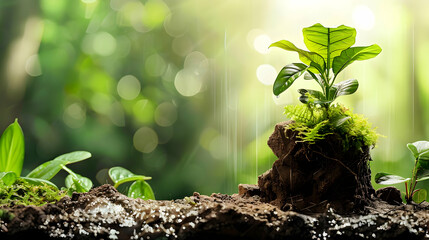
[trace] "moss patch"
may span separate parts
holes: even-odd
[[[288,125],[287,128],[298,132],[300,133],[297,137],[300,141],[312,144],[319,140],[324,139],[326,135],[336,133],[340,135],[344,141],[344,147],[346,150],[353,146],[359,148],[364,145],[367,146],[375,146],[376,143],[379,136],[368,121],[362,115],[354,113],[349,109],[340,104],[330,105],[328,111],[324,108],[308,105],[289,105],[285,107],[285,115],[296,122]]]
[[[38,186],[29,184],[22,180],[18,179],[15,183],[9,186],[0,181],[0,207],[6,207],[4,206],[12,207],[18,205],[34,205],[38,206],[43,205],[49,203],[54,203],[58,201],[67,194],[65,191],[61,191],[51,186],[45,185]]]

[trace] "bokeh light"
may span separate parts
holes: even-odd
[[[137,78],[132,75],[126,75],[120,79],[117,85],[117,91],[120,97],[121,97],[126,100],[132,100],[136,98],[139,94],[141,90],[141,86],[140,82]]]
[[[143,153],[149,153],[153,151],[157,147],[158,143],[158,136],[156,132],[152,129],[148,127],[142,127],[135,132],[133,139],[133,143],[135,148],[139,151]]]

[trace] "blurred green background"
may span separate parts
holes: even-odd
[[[136,173],[152,176],[151,184],[158,199],[181,198],[196,191],[205,194],[214,192],[235,193],[239,183],[255,184],[258,175],[269,169],[275,159],[266,142],[276,123],[286,120],[282,113],[284,104],[299,104],[296,89],[304,86],[304,81],[300,81],[278,98],[273,97],[271,86],[278,72],[284,65],[298,60],[297,54],[276,49],[267,50],[268,44],[285,38],[304,48],[301,29],[319,22],[326,26],[348,25],[358,29],[356,46],[376,43],[384,49],[379,56],[369,61],[355,63],[344,72],[341,79],[358,78],[360,85],[358,92],[352,96],[342,97],[338,100],[367,117],[385,138],[380,138],[378,146],[372,151],[372,172],[384,171],[406,176],[411,174],[413,160],[406,147],[406,143],[421,140],[429,140],[429,67],[429,1],[404,1],[397,0],[361,1],[280,0],[276,1],[240,0],[229,1],[171,0],[0,0],[1,39],[0,44],[0,126],[2,130],[17,117],[23,127],[26,143],[25,174],[41,163],[61,154],[76,150],[88,150],[94,155],[91,159],[69,167],[101,184],[105,182],[106,169],[117,165],[125,167]],[[53,181],[62,186],[62,179],[60,175]]]

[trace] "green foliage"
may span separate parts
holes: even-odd
[[[323,92],[307,89],[300,89],[299,91],[302,95],[299,100],[306,105],[312,97],[317,100],[312,102],[328,108],[337,97],[344,95],[350,95],[357,91],[359,85],[356,79],[347,80],[334,84],[338,74],[354,61],[371,59],[376,56],[381,52],[381,48],[376,44],[364,47],[351,47],[355,43],[356,29],[342,25],[336,28],[327,28],[318,23],[312,26],[303,29],[304,43],[310,51],[303,50],[298,48],[292,43],[286,40],[281,40],[270,45],[270,47],[278,47],[288,51],[298,52],[300,60],[304,63],[294,63],[286,65],[279,73],[273,86],[273,94],[278,95],[286,90],[303,74],[307,71],[306,80],[315,80],[320,86]]]
[[[407,203],[411,203],[413,201],[420,202],[426,199],[427,194],[426,190],[422,189],[416,189],[417,183],[429,179],[429,141],[418,141],[416,142],[407,144],[408,149],[410,150],[414,157],[414,166],[411,178],[405,178],[400,176],[382,172],[376,174],[375,179],[376,183],[380,184],[387,185],[395,184],[404,182],[406,191],[405,194],[405,199]]]
[[[24,159],[24,150],[25,152],[24,143],[24,138],[22,130],[16,118],[15,122],[8,126],[6,130],[3,133],[0,139],[0,172],[14,172],[18,177],[21,173]]]
[[[285,107],[285,115],[296,122],[288,125],[287,128],[298,132],[298,139],[303,142],[314,143],[318,140],[324,139],[326,135],[336,133],[340,135],[344,141],[344,148],[347,149],[353,145],[358,148],[362,146],[374,146],[378,138],[378,135],[365,118],[361,115],[354,113],[340,104],[336,104],[330,107],[328,110],[318,105],[310,104],[304,105],[289,105]]]
[[[33,185],[22,179],[18,179],[11,185],[7,185],[2,181],[0,181],[0,207],[4,206],[25,205],[34,205],[38,206],[43,205],[49,203],[54,203],[58,201],[67,194],[65,191],[60,191],[56,188],[46,184],[38,185]]]
[[[128,191],[127,196],[134,198],[141,198],[146,200],[149,199],[155,199],[153,191],[149,184],[144,181],[152,178],[141,175],[137,175],[126,169],[121,167],[111,167],[108,172],[111,179],[114,183],[114,187],[117,188],[122,184],[128,182],[133,182]]]

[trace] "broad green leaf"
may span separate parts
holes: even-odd
[[[17,177],[16,173],[12,172],[0,172],[0,181],[4,181],[3,182],[6,186],[10,186],[16,182]]]
[[[64,154],[57,157],[53,160],[44,163],[40,165],[28,174],[27,177],[34,178],[38,178],[48,180],[52,179],[62,168],[62,165],[66,165],[72,163],[78,162],[87,159],[91,157],[91,153],[84,151],[76,151],[70,153]]]
[[[41,185],[45,184],[47,185],[55,188],[58,189],[56,185],[51,182],[47,180],[37,178],[21,177],[17,178],[20,179],[21,179],[25,181],[30,184],[35,185]]]
[[[390,174],[386,173],[377,173],[375,177],[375,182],[379,184],[385,185],[389,185],[394,184],[405,182],[411,179],[409,178],[404,178],[400,176]]]
[[[357,80],[355,79],[349,79],[351,80],[346,80],[336,84],[334,84],[334,88],[336,89],[334,96],[335,96],[334,99],[340,96],[344,95],[348,95],[352,94],[357,91],[359,84]]]
[[[427,191],[424,189],[416,189],[414,193],[412,198],[415,203],[417,203],[417,204],[422,202],[426,200],[427,198]]]
[[[342,25],[336,28],[327,28],[319,23],[312,26],[303,29],[304,41],[305,44],[310,51],[318,54],[324,58],[328,69],[332,67],[332,62],[335,57],[340,55],[342,51],[350,47],[355,43],[356,31],[354,28],[349,27]]]
[[[377,56],[382,50],[378,45],[374,44],[374,45],[362,47],[353,47],[342,51],[340,55],[334,58],[333,62],[333,66],[332,66],[334,74],[336,75],[349,65],[355,61],[358,60],[365,60],[373,58]]]
[[[407,144],[408,149],[411,151],[416,159],[418,158],[422,158],[424,160],[427,158],[429,158],[429,142],[427,141],[418,141],[416,142]]]
[[[91,189],[93,185],[92,181],[88,178],[82,176],[78,174],[73,174],[75,175],[70,174],[66,177],[65,182],[65,186],[68,188],[73,190],[77,192],[87,192]]]
[[[113,167],[109,169],[109,172],[108,172],[111,179],[114,183],[114,187],[116,188],[121,184],[127,182],[141,180],[149,180],[152,178],[141,175],[137,175],[124,168],[120,167]]]
[[[298,77],[302,75],[308,68],[309,67],[304,64],[300,63],[295,63],[287,65],[279,72],[279,73],[274,83],[273,88],[273,93],[277,96],[281,93],[288,89]]]
[[[127,196],[133,198],[141,198],[145,200],[146,200],[150,199],[155,200],[155,197],[152,189],[148,183],[142,180],[137,180],[139,181],[135,181],[130,187]]]
[[[22,169],[24,158],[24,153],[25,149],[24,144],[24,138],[22,130],[19,124],[17,119],[15,119],[15,122],[8,126],[6,130],[3,133],[0,139],[0,172],[9,172],[9,171],[13,172],[18,176],[20,176]]]
[[[288,51],[293,51],[298,53],[299,55],[300,60],[307,65],[315,68],[321,73],[323,73],[325,68],[325,62],[323,58],[318,54],[313,52],[306,51],[298,48],[292,43],[286,40],[281,40],[270,45],[269,47],[278,47]]]

